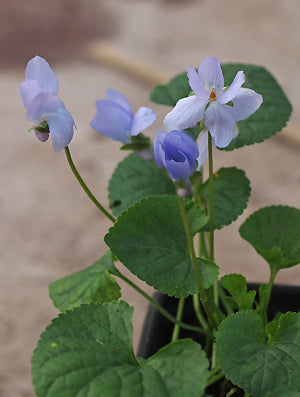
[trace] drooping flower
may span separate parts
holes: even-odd
[[[97,100],[95,104],[97,110],[96,115],[89,125],[100,133],[114,140],[122,142],[124,144],[130,143],[131,139],[131,136],[136,136],[153,123],[156,119],[156,115],[154,111],[145,107],[140,107],[136,114],[134,115],[131,105],[121,93],[113,89],[108,89],[106,92],[106,100]]]
[[[195,95],[190,96],[179,100],[174,108],[165,118],[164,125],[167,130],[179,129],[180,130],[193,126],[203,119],[205,126],[215,141],[215,145],[221,148],[227,147],[230,143],[238,134],[236,122],[247,118],[259,108],[262,102],[262,96],[251,89],[241,87],[245,80],[244,71],[239,71],[236,75],[232,83],[228,88],[224,88],[224,80],[220,64],[216,57],[207,57],[200,65],[197,72],[191,65],[188,69],[188,74],[189,84]]]
[[[167,169],[168,172],[173,181],[187,180],[191,174],[195,172],[197,164],[196,160],[199,155],[198,147],[197,146],[193,139],[181,131],[174,130],[168,133],[161,131],[157,132],[154,142],[154,155],[158,166]]]
[[[50,67],[47,61],[39,56],[36,56],[28,62],[25,73],[25,80],[20,87],[20,92],[23,103],[27,111],[27,118],[32,122],[35,133],[38,139],[43,142],[47,141],[49,134],[51,135],[53,147],[56,153],[60,152],[71,142],[73,135],[74,121],[71,115],[66,109],[63,102],[57,97],[58,91],[58,82],[54,72]]]

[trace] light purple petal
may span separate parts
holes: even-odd
[[[210,92],[208,92],[204,89],[197,73],[195,69],[191,66],[190,66],[187,71],[187,75],[189,80],[189,84],[191,88],[194,92],[198,98],[198,99],[203,100],[207,100],[210,94]]]
[[[46,142],[47,141],[49,137],[49,133],[45,132],[43,132],[43,133],[36,130],[34,130],[35,134],[39,141],[44,142]]]
[[[131,127],[131,135],[134,136],[138,135],[141,132],[153,124],[153,123],[156,119],[156,115],[154,111],[152,109],[144,107],[141,107],[137,112],[134,117],[133,120]]]
[[[39,85],[37,81],[35,80],[25,80],[20,86],[20,92],[21,96],[24,106],[27,110],[30,108],[32,100],[40,91]]]
[[[133,112],[132,108],[130,104],[124,95],[118,91],[110,88],[106,90],[106,99],[108,100],[116,103],[126,110],[133,118]]]
[[[38,82],[41,92],[48,92],[57,95],[58,93],[58,82],[54,72],[52,70],[46,60],[38,56],[36,56],[28,62],[25,73],[26,80],[35,80]]]
[[[157,163],[159,167],[165,168],[166,167],[165,162],[165,154],[162,148],[162,145],[166,136],[168,134],[162,131],[158,131],[154,140],[154,156]]]
[[[65,107],[61,107],[57,112],[48,116],[47,120],[52,140],[52,144],[55,151],[57,153],[64,149],[71,142],[73,135],[74,121],[70,113],[66,109]]]
[[[214,87],[214,93],[218,96],[223,92],[224,84],[224,79],[219,60],[215,57],[209,57],[204,59],[200,65],[198,69],[198,76],[203,88],[210,94]]]
[[[59,108],[64,107],[63,102],[58,99],[56,95],[49,93],[40,93],[35,95],[33,100],[30,103],[30,105],[27,110],[27,117],[33,124],[37,125],[41,122],[47,119],[48,114],[56,113]]]
[[[225,104],[232,100],[234,97],[240,94],[242,85],[245,81],[245,76],[243,71],[239,71],[236,75],[233,81],[230,86],[226,89],[226,91],[221,94],[217,99],[220,104]]]
[[[182,130],[193,126],[197,123],[204,117],[205,109],[207,101],[203,101],[198,99],[195,95],[185,98],[179,100],[176,105],[172,111],[168,113],[164,120],[164,124],[165,128],[169,131],[174,130]]]
[[[199,151],[199,157],[197,158],[198,164],[198,168],[200,168],[203,164],[208,156],[208,130],[206,129],[204,129],[199,136],[197,140],[197,143]]]
[[[206,112],[204,121],[206,128],[210,131],[211,135],[215,138],[215,146],[222,148],[227,147],[234,137],[236,137],[237,133],[236,123],[231,113],[231,106],[225,105],[221,105],[217,101],[210,104]]]
[[[257,111],[257,109],[262,105],[263,99],[261,95],[250,89],[245,88],[241,88],[240,94],[232,99],[234,107],[231,107],[231,111],[233,118],[237,121],[243,120],[247,118],[252,114]]]
[[[190,175],[192,171],[191,165],[190,164],[186,158],[183,162],[179,162],[172,160],[166,160],[166,165],[168,172],[170,176],[174,181],[179,180],[183,180],[187,179]]]
[[[100,100],[96,102],[97,112],[95,117],[90,124],[92,128],[96,130],[100,133],[114,140],[119,141],[125,144],[130,142],[130,131],[132,122],[132,118],[130,114],[123,108],[119,105],[113,102],[106,100]]]

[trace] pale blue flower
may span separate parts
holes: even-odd
[[[158,166],[167,169],[168,172],[173,181],[187,180],[191,174],[195,172],[197,164],[196,160],[199,155],[198,147],[191,137],[180,131],[174,130],[168,133],[161,131],[157,132],[154,142],[154,155]]]
[[[97,110],[96,115],[89,125],[100,133],[114,140],[122,142],[124,144],[130,143],[131,139],[131,136],[136,136],[152,124],[156,120],[156,115],[154,111],[145,107],[140,107],[135,116],[131,106],[127,99],[119,92],[113,89],[108,89],[106,92],[106,100],[97,100],[95,104]]]
[[[230,143],[238,134],[236,122],[247,118],[259,108],[262,102],[262,96],[251,89],[241,87],[245,80],[244,72],[239,70],[232,83],[228,88],[224,88],[224,80],[220,64],[217,58],[213,57],[207,57],[200,65],[197,72],[191,65],[188,69],[188,74],[189,84],[195,95],[190,96],[179,100],[173,110],[165,116],[164,125],[168,131],[175,129],[182,130],[194,126],[204,118],[204,124],[214,139],[216,146],[222,148],[227,147]]]
[[[27,117],[33,124],[33,128],[38,139],[43,142],[47,141],[50,133],[54,150],[57,153],[64,149],[71,141],[73,136],[74,121],[71,115],[66,109],[62,101],[58,99],[58,81],[54,73],[46,60],[38,56],[36,56],[28,62],[25,73],[25,80],[20,87],[20,92],[23,103],[27,111]]]

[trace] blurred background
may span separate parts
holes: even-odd
[[[0,177],[1,183],[0,210],[1,214],[0,327],[1,354],[0,359],[0,397],[34,397],[30,373],[30,359],[40,334],[58,312],[48,296],[48,286],[52,281],[88,266],[101,257],[106,250],[103,238],[110,224],[85,195],[68,168],[63,152],[55,155],[50,142],[42,144],[27,130],[31,127],[19,96],[19,85],[24,79],[26,63],[37,54],[47,59],[57,75],[60,86],[59,95],[75,119],[77,129],[70,148],[81,174],[97,197],[108,207],[106,191],[108,180],[117,164],[126,154],[118,150],[120,145],[91,130],[89,124],[95,113],[94,101],[105,96],[105,90],[111,86],[127,96],[135,111],[141,106],[151,106],[157,113],[157,121],[148,131],[152,135],[162,127],[162,119],[169,109],[149,103],[149,94],[155,84],[167,81],[170,76],[185,71],[190,64],[197,67],[206,56],[217,56],[221,62],[236,62],[260,64],[266,67],[277,79],[292,103],[294,110],[291,120],[283,132],[263,143],[228,152],[215,151],[214,163],[215,170],[222,166],[236,166],[245,170],[252,186],[252,194],[248,208],[234,224],[216,233],[216,261],[222,268],[222,273],[237,272],[245,274],[248,280],[266,282],[268,278],[268,266],[238,234],[238,227],[249,214],[260,207],[275,204],[283,204],[299,207],[300,191],[299,156],[300,151],[299,128],[300,123],[299,62],[300,5],[298,0],[226,0],[36,0],[0,0],[0,117],[1,135]],[[128,288],[122,285],[123,298],[135,306],[134,323],[134,347],[137,347],[147,303]],[[276,283],[300,285],[300,267],[281,271]]]

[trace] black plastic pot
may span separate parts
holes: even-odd
[[[138,356],[146,359],[153,355],[162,347],[171,342],[171,338],[174,326],[174,324],[169,321],[152,306],[150,306],[146,316],[138,350]],[[271,320],[277,312],[285,313],[289,311],[296,312],[300,311],[300,287],[278,285],[274,285],[271,296],[268,311],[268,315]],[[173,297],[156,292],[154,295],[154,299],[170,313],[175,317],[177,311],[178,299]],[[194,313],[192,297],[188,297],[185,302],[184,311],[182,321],[194,325],[199,325]],[[180,333],[180,338],[190,338],[200,343],[199,335],[195,332],[181,328]],[[247,288],[258,290],[259,284],[249,283]],[[217,395],[212,392],[212,395]]]

